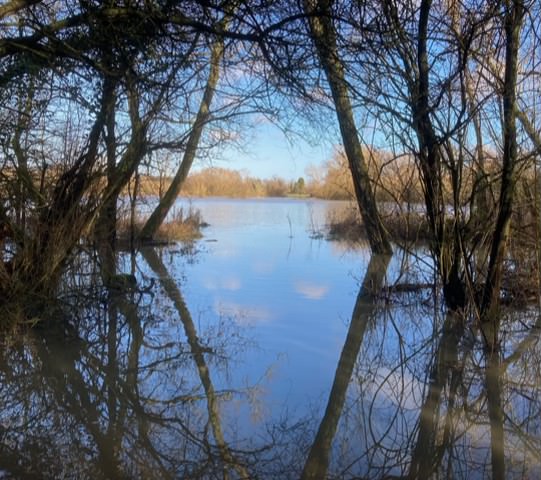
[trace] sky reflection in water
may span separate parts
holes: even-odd
[[[389,293],[375,300],[367,290],[361,290],[370,258],[366,249],[351,250],[339,244],[311,238],[324,224],[329,203],[316,201],[203,199],[192,202],[210,224],[192,256],[180,256],[178,247],[142,251],[135,259],[139,285],[155,284],[149,292],[106,292],[97,285],[93,295],[77,299],[82,318],[73,319],[70,337],[35,333],[21,342],[5,339],[0,364],[0,468],[7,478],[61,478],[225,478],[228,471],[231,478],[300,478],[318,478],[324,473],[321,459],[328,455],[330,478],[438,477],[485,478],[491,475],[491,431],[487,409],[493,399],[486,395],[487,385],[501,388],[503,398],[506,470],[507,478],[539,478],[541,460],[540,351],[538,334],[527,327],[537,320],[537,311],[512,313],[523,322],[505,323],[504,360],[485,370],[486,358],[472,331],[459,327],[431,301],[432,292]],[[387,283],[393,284],[405,263],[413,267],[399,282],[430,282],[430,269],[398,253],[387,269]],[[129,272],[133,259],[123,254],[120,265]],[[417,252],[423,263],[428,261],[425,253]]]

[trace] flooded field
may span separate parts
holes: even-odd
[[[332,202],[282,199],[248,200],[203,199],[191,202],[209,225],[198,242],[118,253],[118,287],[105,289],[100,280],[100,266],[92,252],[81,255],[77,272],[66,278],[62,299],[66,308],[46,315],[45,327],[20,338],[3,337],[0,359],[0,478],[341,478],[491,478],[503,464],[507,478],[538,478],[541,474],[541,355],[538,308],[508,309],[503,320],[501,356],[487,355],[477,327],[459,321],[443,309],[428,253],[421,248],[408,252],[398,249],[392,258],[371,257],[367,246],[326,241],[323,234],[329,211],[341,206]]]

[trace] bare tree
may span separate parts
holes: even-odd
[[[209,74],[199,108],[188,138],[182,160],[176,173],[172,180],[168,189],[141,230],[140,235],[142,240],[151,239],[155,235],[158,229],[163,222],[174,203],[190,170],[196,155],[201,136],[204,128],[210,119],[211,115],[210,108],[216,89],[219,78],[220,66],[220,61],[223,55],[224,47],[224,41],[223,37],[218,37],[210,47]],[[226,17],[221,23],[226,25],[229,19]],[[220,30],[224,25],[218,27]]]
[[[331,1],[326,0],[308,1],[303,2],[310,26],[310,31],[323,69],[325,73],[331,90],[337,117],[354,184],[356,196],[360,211],[366,226],[367,234],[373,254],[392,254],[392,248],[386,231],[383,225],[379,214],[367,165],[359,138],[359,132],[355,124],[349,93],[345,77],[345,70],[338,53],[335,28],[332,21]]]

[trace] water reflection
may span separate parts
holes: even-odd
[[[192,356],[197,367],[199,377],[205,393],[208,417],[216,444],[219,455],[225,466],[223,470],[224,478],[229,478],[228,470],[231,466],[241,478],[250,478],[247,470],[233,454],[225,441],[220,414],[217,395],[211,379],[210,372],[204,354],[213,350],[208,347],[202,346],[197,334],[196,328],[191,315],[178,287],[169,274],[154,249],[150,248],[142,248],[143,256],[151,268],[157,275],[161,284],[167,295],[173,302],[184,328]]]
[[[465,327],[464,319],[455,315],[445,314],[441,327],[430,336],[411,335],[419,327],[419,318],[409,318],[410,325],[380,311],[373,328],[366,332],[361,326],[364,343],[357,358],[339,428],[331,443],[327,441],[327,455],[331,455],[331,478],[538,478],[541,473],[540,369],[539,320],[525,331],[515,331],[502,340],[503,353],[487,352],[480,332]],[[331,400],[312,449],[317,445],[320,433],[330,409],[337,409]],[[517,328],[517,319],[507,318],[507,328]],[[527,351],[531,365],[524,364],[525,347]],[[325,478],[320,472],[304,478]],[[341,357],[333,391],[341,371]]]
[[[71,314],[28,336],[3,338],[0,356],[0,476],[7,478],[252,478],[270,479],[327,478],[537,478],[541,477],[541,347],[539,339],[541,320],[536,309],[508,312],[502,322],[501,348],[494,352],[485,348],[482,333],[469,321],[470,315],[449,315],[441,309],[432,289],[412,289],[413,284],[427,284],[431,279],[417,268],[413,257],[369,258],[365,251],[336,256],[331,246],[299,237],[300,226],[293,223],[295,235],[289,252],[288,224],[284,214],[285,235],[271,245],[257,245],[269,232],[263,224],[250,238],[244,225],[238,232],[230,224],[203,253],[187,259],[173,249],[151,250],[120,258],[119,269],[102,257],[101,266],[106,266],[109,289],[100,286],[106,279],[89,260],[84,275],[71,279],[65,288],[74,307]],[[242,252],[231,265],[229,257],[212,257],[224,241],[226,250]]]
[[[370,259],[364,279],[357,297],[348,332],[340,357],[324,416],[320,424],[314,441],[312,445],[302,473],[301,479],[314,479],[325,478],[327,473],[332,442],[337,428],[345,400],[346,393],[367,325],[369,324],[376,310],[376,299],[382,288],[385,276],[390,260],[390,256],[374,255]]]
[[[236,472],[233,478],[251,478],[226,441],[218,404],[223,396],[230,398],[236,393],[216,390],[212,382],[208,357],[217,365],[228,361],[222,346],[211,337],[198,337],[194,324],[180,293],[155,252],[148,251],[145,256],[177,311],[185,336],[168,325],[166,331],[160,330],[159,321],[150,311],[152,303],[134,303],[139,295],[111,289],[87,312],[88,318],[70,319],[77,328],[67,338],[63,329],[57,334],[38,332],[21,340],[4,339],[0,368],[2,414],[0,418],[0,468],[4,477],[13,478],[210,478],[219,473],[219,478],[229,478],[229,470]],[[196,366],[197,376],[193,375],[192,363]]]

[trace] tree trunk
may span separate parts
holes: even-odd
[[[417,76],[413,77],[413,81],[409,81],[412,113],[412,121],[419,143],[419,161],[421,169],[426,209],[433,237],[431,247],[435,257],[435,261],[442,280],[444,297],[448,308],[452,311],[457,311],[464,308],[466,300],[465,286],[461,276],[461,253],[459,235],[457,231],[457,221],[453,222],[452,232],[446,222],[445,211],[446,207],[443,192],[442,153],[440,141],[437,136],[430,115],[431,108],[429,100],[430,94],[430,65],[428,55],[428,29],[429,17],[432,4],[432,0],[422,0],[420,5],[417,40]]]
[[[502,386],[502,374],[500,356],[500,352],[488,352],[485,369],[485,378],[488,410],[490,425],[491,454],[492,476],[492,480],[504,480],[506,477],[505,473],[504,422],[505,416],[502,404],[503,397]]]
[[[357,129],[355,123],[347,85],[346,86],[344,67],[338,55],[336,33],[331,18],[331,6],[329,0],[304,0],[305,11],[308,15],[311,33],[322,66],[327,78],[330,87],[345,150],[351,172],[358,204],[365,225],[368,238],[372,252],[376,254],[392,254],[392,249],[387,233],[380,218],[372,186]]]
[[[189,172],[195,158],[201,136],[205,125],[208,121],[210,116],[210,107],[216,88],[219,78],[220,62],[224,49],[224,41],[222,37],[219,37],[212,46],[211,51],[209,76],[194,124],[190,133],[184,154],[180,165],[167,191],[145,224],[140,234],[140,238],[144,240],[151,240],[165,219],[179,194],[182,186]]]
[[[495,230],[492,239],[490,257],[481,310],[482,320],[486,327],[484,331],[489,349],[495,349],[497,345],[499,318],[500,291],[503,274],[503,263],[506,254],[517,178],[517,161],[518,155],[516,122],[517,114],[516,89],[518,72],[517,68],[520,37],[520,31],[525,10],[521,1],[512,1],[509,6],[505,16],[506,55],[505,60],[505,73],[503,89],[503,136],[504,143],[502,172],[498,211]]]
[[[89,134],[85,151],[59,179],[56,184],[49,204],[43,208],[38,220],[38,225],[34,236],[28,239],[28,247],[21,250],[14,258],[14,263],[21,266],[20,276],[22,285],[26,285],[29,291],[45,296],[55,288],[65,261],[80,238],[83,231],[94,219],[94,210],[90,208],[81,209],[81,204],[92,182],[90,174],[98,159],[98,149],[102,131],[106,122],[107,106],[113,97],[113,88],[111,82],[105,81],[103,87],[99,110]]]
[[[104,280],[106,284],[115,273],[115,254],[116,232],[117,206],[117,197],[106,199],[100,210],[95,229],[95,235],[101,259],[107,259],[102,265],[102,269]],[[116,100],[116,95],[113,91],[113,97],[107,106],[105,128],[106,133],[105,137],[107,161],[107,185],[109,185],[114,181],[116,165],[115,106]]]
[[[148,126],[155,113],[154,109],[156,106],[147,113],[144,119],[141,119],[139,112],[140,102],[139,94],[134,86],[128,83],[128,95],[129,113],[132,130],[130,140],[124,154],[117,165],[113,170],[109,170],[107,187],[103,197],[103,201],[102,205],[105,206],[116,200],[133,175],[147,151],[147,138],[146,138]]]

